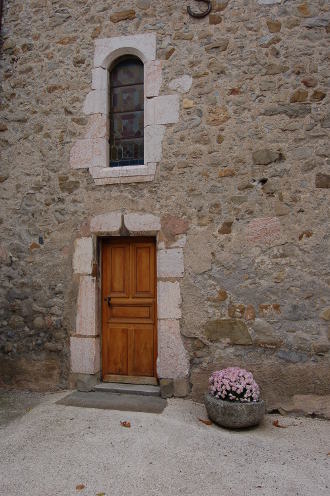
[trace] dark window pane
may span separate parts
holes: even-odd
[[[114,167],[119,166],[144,164],[144,88],[143,84],[144,70],[142,62],[133,56],[119,61],[112,70],[110,76],[110,166]]]

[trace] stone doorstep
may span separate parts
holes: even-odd
[[[114,393],[129,394],[134,395],[147,396],[151,396],[160,397],[160,386],[144,385],[131,384],[115,383],[99,383],[93,387],[93,391]]]
[[[163,412],[167,405],[167,401],[160,397],[138,395],[113,393],[97,391],[89,392],[82,392],[76,391],[56,402],[56,404],[68,406],[122,411],[133,412],[141,412],[159,414]]]

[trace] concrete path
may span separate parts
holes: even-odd
[[[0,428],[0,495],[12,496],[103,495],[110,496],[256,496],[328,496],[330,492],[330,422],[314,419],[267,416],[264,424],[258,428],[242,432],[228,431],[217,427],[204,425],[198,418],[206,418],[204,406],[183,400],[169,400],[167,407],[162,414],[134,413],[71,407],[55,404],[67,392],[39,396],[40,403]],[[276,418],[285,428],[274,427],[272,423]],[[132,427],[126,428],[121,426],[120,421],[129,421]],[[84,485],[83,490],[75,489],[80,485]]]

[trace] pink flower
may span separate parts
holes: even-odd
[[[231,401],[252,402],[258,401],[260,397],[260,392],[258,384],[254,380],[252,373],[238,367],[230,367],[228,368],[213,372],[213,373],[209,379],[209,393],[216,397]]]

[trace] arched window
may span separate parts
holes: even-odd
[[[117,60],[110,71],[110,167],[137,165],[144,164],[144,68],[143,64],[137,57],[131,56],[125,56]]]

